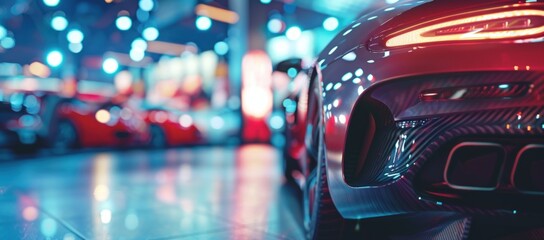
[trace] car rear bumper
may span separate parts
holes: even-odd
[[[345,149],[341,156],[336,155],[334,146],[327,149],[328,177],[335,204],[344,217],[358,219],[402,214],[423,211],[437,211],[496,216],[503,215],[527,215],[544,213],[544,208],[540,204],[544,199],[544,191],[539,173],[544,169],[534,170],[530,166],[543,168],[540,160],[530,158],[536,152],[544,152],[544,104],[541,100],[544,93],[544,74],[540,72],[474,72],[421,76],[394,80],[367,90],[358,101],[349,117]],[[432,90],[436,93],[444,93],[455,87],[454,92],[482,86],[488,90],[479,90],[480,95],[457,94],[455,98],[424,100],[422,93]],[[530,90],[520,92],[512,88],[519,83],[528,84]],[[487,91],[494,87],[507,96]],[[368,114],[372,114],[373,124],[368,124]],[[364,136],[372,131],[372,137]],[[334,161],[340,157],[343,161]],[[373,125],[373,131],[368,130]]]

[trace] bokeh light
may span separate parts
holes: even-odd
[[[121,16],[117,18],[115,24],[116,22],[116,27],[120,30],[125,31],[129,30],[132,26],[132,20],[127,16]]]
[[[328,17],[330,18],[325,19],[323,23],[323,28],[328,31],[333,31],[337,29],[339,25],[339,22],[337,18],[333,17]]]
[[[5,49],[10,49],[14,47],[15,45],[15,39],[11,37],[6,37],[1,40],[0,41],[0,46]]]
[[[98,201],[102,201],[106,199],[109,195],[109,189],[106,187],[105,189],[103,185],[98,185],[100,186],[97,186],[94,192],[95,197]],[[106,110],[105,109],[101,109],[95,113],[95,119],[99,122],[104,124],[109,122],[111,118],[111,117],[110,113]]]
[[[82,43],[70,43],[68,47],[71,52],[76,53],[80,53],[82,51],[83,47]]]
[[[46,59],[47,64],[51,66],[52,67],[58,67],[63,61],[63,57],[62,53],[56,50],[55,50],[48,53]]]
[[[302,33],[301,29],[299,27],[295,26],[294,27],[290,27],[286,32],[286,34],[287,38],[294,41],[299,39]]]
[[[129,53],[130,59],[136,62],[138,62],[144,59],[145,55],[145,51],[143,49],[139,48],[132,48]]]
[[[100,211],[100,219],[103,224],[108,224],[110,223],[112,218],[112,214],[111,210],[107,209],[103,209],[105,210]]]
[[[272,128],[278,130],[283,128],[284,126],[284,119],[280,116],[275,115],[270,118],[269,123]]]
[[[210,18],[203,16],[201,16],[197,18],[195,23],[198,30],[205,31],[210,29],[212,25],[212,22]]]
[[[140,10],[141,9],[145,11],[150,11],[154,8],[154,4],[153,0],[140,0],[139,3]]]
[[[229,47],[227,43],[223,41],[219,41],[221,42],[217,42],[214,46],[214,51],[219,55],[226,55],[228,53],[229,49]]]
[[[275,19],[270,19],[267,24],[267,26],[268,30],[272,33],[280,33],[284,28],[284,22],[279,19],[273,18]]]
[[[133,78],[132,74],[128,71],[124,70],[125,71],[122,71],[117,74],[116,75],[114,79],[114,84],[118,92],[122,93],[126,93],[127,92],[131,89],[133,82]]]
[[[193,120],[192,117],[186,114],[182,115],[181,115],[179,119],[180,126],[185,127],[183,128],[187,128],[189,127],[193,124]]]
[[[43,2],[46,6],[51,7],[56,7],[60,2],[60,0],[43,0]]]
[[[50,218],[46,218],[41,222],[40,229],[41,233],[48,239],[52,238],[57,233],[58,227],[57,222],[54,220]]]
[[[5,27],[0,25],[0,39],[1,39],[7,36],[8,31],[7,30]]]
[[[117,60],[113,58],[109,58],[105,59],[102,66],[104,71],[105,72],[109,74],[115,73],[118,69],[119,68],[119,64]]]
[[[140,49],[144,51],[146,50],[148,45],[146,41],[144,39],[140,38],[137,38],[132,42],[131,47],[136,49]]]
[[[56,16],[52,18],[51,22],[51,26],[54,30],[58,31],[62,31],[65,30],[68,25],[68,23],[67,19],[63,16]]]
[[[83,41],[84,37],[84,35],[80,30],[76,29],[73,29],[69,31],[66,36],[67,36],[67,40],[71,43],[80,43]]]
[[[29,65],[29,72],[34,75],[42,78],[46,78],[49,77],[50,73],[51,73],[49,68],[45,65],[39,62],[35,61]],[[27,107],[28,109],[28,106]]]
[[[36,207],[32,206],[30,206],[24,208],[22,213],[23,217],[26,221],[31,222],[37,219],[39,214],[39,213]]]
[[[149,41],[153,41],[157,39],[159,36],[159,32],[157,28],[151,27],[147,27],[149,28],[144,29],[143,33],[142,33],[145,40]]]
[[[289,68],[287,72],[288,76],[292,78],[295,78],[297,75],[298,74],[298,70],[295,68]]]
[[[260,0],[261,3],[266,4],[270,4],[271,2],[271,0]]]

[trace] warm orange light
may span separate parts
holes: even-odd
[[[33,62],[29,67],[29,72],[34,75],[42,78],[46,78],[50,76],[51,73],[49,67],[39,62]]]
[[[526,27],[522,27],[486,30],[480,27],[475,27],[469,32],[455,33],[457,27],[462,28],[467,24],[474,24],[474,26],[490,21],[499,20],[505,20],[511,18],[516,19],[526,17],[529,24],[532,20],[527,17],[536,17],[540,18],[544,17],[544,10],[515,10],[503,12],[481,15],[440,23],[429,26],[416,29],[393,37],[386,41],[386,47],[395,47],[408,45],[440,42],[455,41],[480,40],[528,37],[544,33],[544,25],[540,24],[533,26],[530,24]],[[451,35],[441,30],[446,29],[451,30]],[[439,30],[441,34],[431,35],[427,33],[434,32],[439,33]]]
[[[132,74],[128,71],[125,70],[118,73],[114,78],[114,84],[118,92],[124,94],[130,92],[133,82],[133,78]]]
[[[194,95],[198,93],[202,88],[203,82],[201,77],[197,75],[193,75],[191,76],[187,76],[181,86],[184,92],[190,95]],[[172,85],[170,85],[169,88],[172,88]]]
[[[228,10],[203,4],[200,4],[196,6],[195,10],[195,14],[208,17],[217,21],[223,22],[231,24],[237,23],[239,19],[239,15],[235,12]]]
[[[96,120],[101,123],[105,123],[104,124],[109,122],[111,118],[111,116],[109,112],[106,110],[102,109],[98,111],[97,111],[95,115]]]
[[[157,83],[156,87],[160,96],[164,97],[165,98],[169,98],[174,97],[174,96],[178,90],[178,88],[172,86],[176,86],[176,82],[172,80],[162,80]]]
[[[110,194],[110,190],[109,190],[108,186],[104,185],[97,185],[94,190],[93,193],[94,196],[97,201],[104,201],[108,199]]]

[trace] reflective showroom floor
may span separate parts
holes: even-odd
[[[299,193],[293,188],[283,184],[279,168],[280,153],[272,147],[257,145],[238,147],[207,147],[146,151],[134,150],[123,152],[94,152],[42,158],[0,162],[0,239],[219,239],[299,239],[304,238],[301,222],[302,212],[298,203]]]

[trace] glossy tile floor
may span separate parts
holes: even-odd
[[[167,150],[81,153],[61,156],[0,162],[0,239],[219,239],[304,239],[301,220],[302,211],[298,202],[299,194],[295,189],[283,184],[279,168],[280,153],[272,147],[259,145],[249,145],[240,147],[204,147]]]

